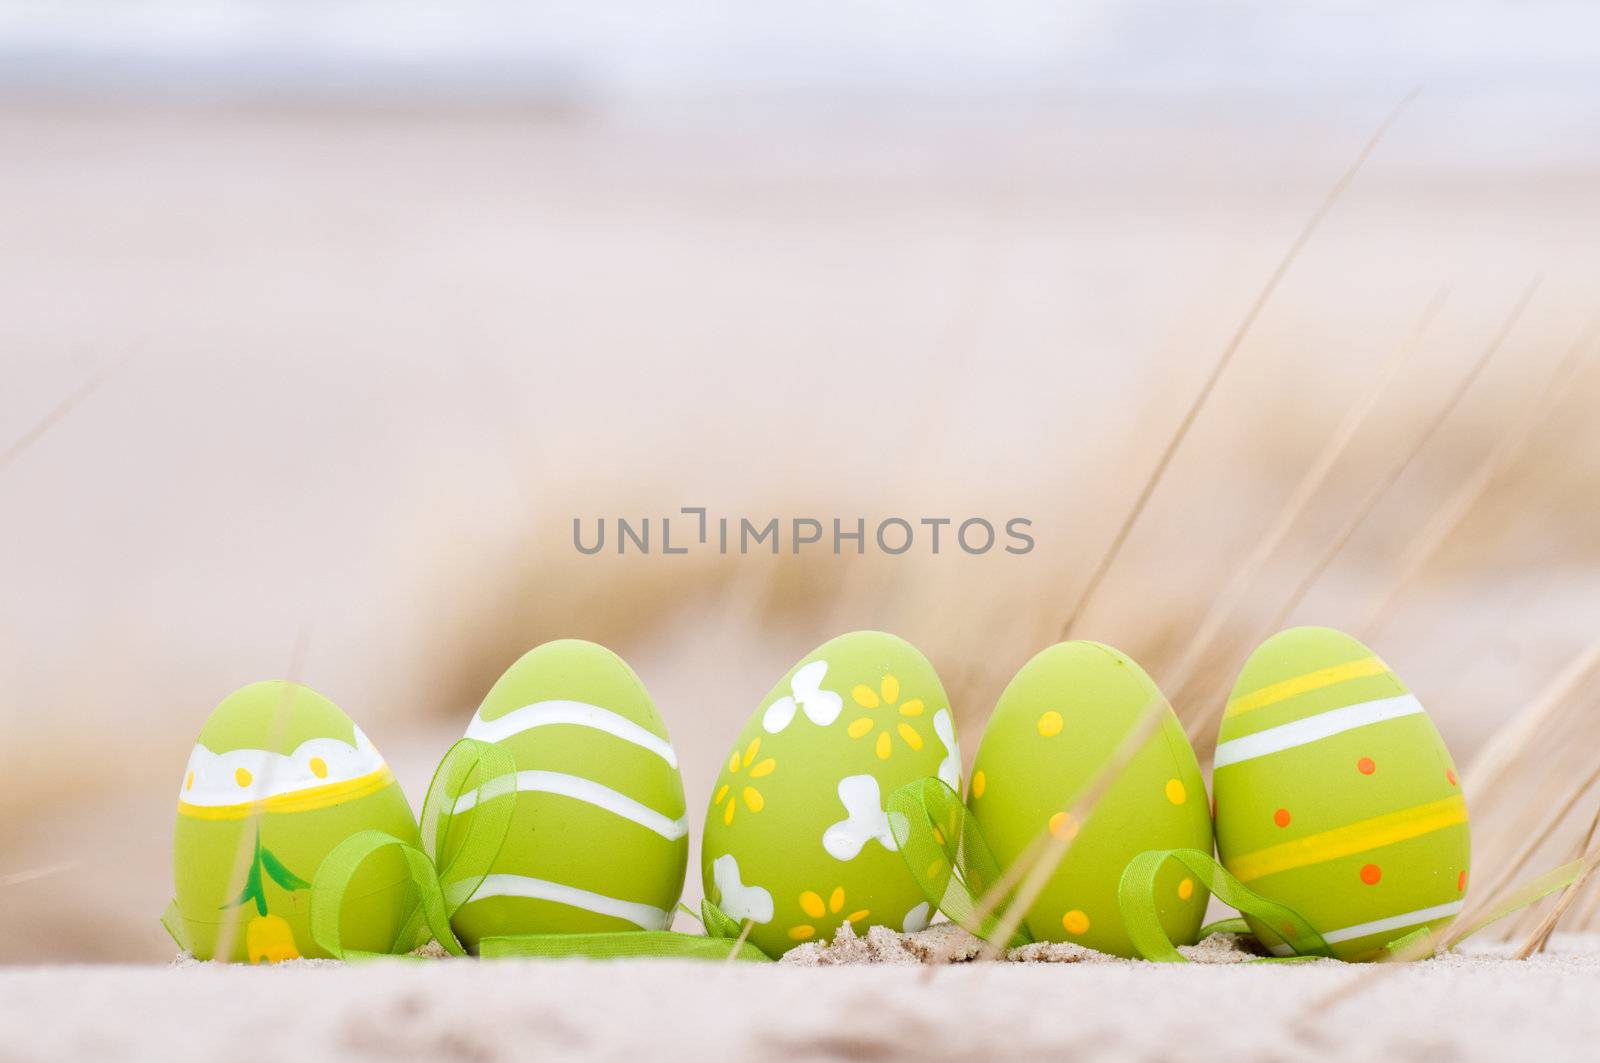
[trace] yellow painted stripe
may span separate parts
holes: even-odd
[[[1467,821],[1466,803],[1459,793],[1447,798],[1361,821],[1248,853],[1227,862],[1227,869],[1241,881],[1249,881],[1280,872],[1324,862],[1417,837]]]
[[[315,810],[368,795],[382,789],[394,780],[392,771],[385,765],[377,770],[357,778],[271,796],[267,798],[235,804],[214,806],[192,804],[179,800],[178,814],[200,819],[217,820],[241,819],[258,812],[287,813]]]
[[[1372,656],[1297,676],[1268,686],[1230,701],[1225,711],[1225,717],[1233,717],[1281,702],[1297,695],[1353,679],[1387,674],[1390,670],[1378,657]]]

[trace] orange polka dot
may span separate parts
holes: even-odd
[[[1451,786],[1454,786],[1458,785],[1458,778],[1456,774],[1453,770],[1447,770],[1447,779]]]
[[[1372,775],[1376,769],[1375,763],[1371,758],[1363,757],[1358,761],[1357,766],[1359,772],[1365,775]]]
[[[1187,877],[1180,881],[1177,891],[1180,900],[1187,900],[1192,897],[1194,890],[1194,885],[1193,880]]]
[[[1047,823],[1051,833],[1058,838],[1065,840],[1070,840],[1075,837],[1078,831],[1078,825],[1074,817],[1069,812],[1056,812]]]
[[[1287,940],[1292,939],[1295,935],[1295,928],[1292,923],[1286,921],[1279,924],[1279,929],[1283,937]]]
[[[1064,927],[1070,934],[1082,934],[1088,930],[1090,924],[1087,916],[1082,910],[1071,910],[1064,914],[1062,921]]]
[[[1278,808],[1274,814],[1273,818],[1274,824],[1280,828],[1287,827],[1291,821],[1291,816],[1288,810],[1284,808]]]
[[[1467,875],[1467,871],[1463,870],[1458,873],[1458,892],[1464,891],[1466,885]]]
[[[973,797],[982,798],[986,788],[986,775],[982,770],[978,770],[972,777],[970,790]]]
[[[1360,877],[1363,882],[1368,885],[1375,885],[1380,881],[1382,873],[1380,868],[1374,864],[1366,864],[1361,868]]]

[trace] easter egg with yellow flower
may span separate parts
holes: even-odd
[[[1053,645],[1027,662],[1002,692],[979,746],[969,787],[967,807],[1001,870],[1009,867],[1049,833],[1069,843],[1062,859],[1025,915],[1023,927],[1034,940],[1066,941],[1127,958],[1138,955],[1122,921],[1117,889],[1123,871],[1133,857],[1149,849],[1189,848],[1212,851],[1212,825],[1199,764],[1183,729],[1155,683],[1134,661],[1111,647],[1085,640]],[[1156,910],[1169,939],[1180,944],[1193,943],[1203,920],[1208,894],[1189,872],[1174,860],[1161,870],[1156,883]],[[1081,823],[1071,810],[1076,798],[1116,757],[1128,737],[1152,711],[1159,716],[1154,733],[1137,748]]]
[[[245,686],[225,699],[208,718],[191,753],[180,784],[174,839],[175,899],[166,921],[175,938],[197,958],[258,962],[327,955],[311,938],[309,927],[311,883],[326,854],[354,833],[378,829],[415,845],[416,820],[387,763],[360,728],[333,703],[305,686],[279,680]],[[398,849],[375,854],[353,875],[339,920],[346,947],[385,953],[393,947],[412,905],[409,874]]]
[[[1468,879],[1470,844],[1467,810],[1453,760],[1421,703],[1386,663],[1355,638],[1329,628],[1303,627],[1281,632],[1262,644],[1243,666],[1223,715],[1214,762],[1217,842],[1222,864],[1252,890],[1301,914],[1322,936],[1336,957],[1352,961],[1380,958],[1387,944],[1419,929],[1440,929],[1460,911]],[[1289,952],[1276,928],[1251,920],[1256,935],[1276,953]]]
[[[927,924],[931,909],[899,853],[887,810],[888,798],[900,785],[934,775],[959,788],[961,763],[953,717],[944,689],[931,663],[907,641],[880,631],[859,631],[834,638],[798,661],[760,702],[730,746],[712,788],[702,846],[702,874],[709,920],[734,933],[748,926],[749,940],[772,958],[805,941],[831,939],[845,921],[861,934],[872,925],[915,931]]]
[[[515,776],[477,785],[470,776],[444,812],[449,816],[440,865],[448,865],[469,836],[482,801],[511,800],[515,804],[497,856],[451,919],[452,930],[469,950],[486,937],[666,929],[681,894],[687,862],[687,818],[678,760],[661,717],[639,677],[617,654],[591,641],[559,640],[536,647],[514,663],[491,688],[466,730],[466,737],[497,745],[515,759]]]

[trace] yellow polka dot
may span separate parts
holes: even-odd
[[[801,925],[791,928],[788,935],[792,940],[801,941],[808,940],[814,936],[816,932],[815,928],[810,925]]]
[[[1060,713],[1052,710],[1040,716],[1037,726],[1040,736],[1051,737],[1057,734],[1062,730],[1064,721]]]
[[[930,865],[927,871],[927,878],[930,880],[936,880],[944,872],[945,866],[943,859],[937,857]]]
[[[252,774],[246,769],[242,767],[236,769],[235,774],[236,783],[241,787],[249,787],[252,781]]]
[[[1078,825],[1075,819],[1070,813],[1063,811],[1052,815],[1048,823],[1050,832],[1055,836],[1064,840],[1071,840],[1078,833]]]
[[[933,830],[933,834],[936,841],[941,846],[945,844],[946,839],[944,833],[940,827],[934,825]]]
[[[898,679],[893,675],[887,675],[881,680],[880,689],[883,703],[893,704],[899,701],[900,688]]]
[[[847,733],[853,740],[862,737],[873,729],[873,720],[869,717],[860,717],[853,721],[847,729]]]
[[[824,903],[820,895],[813,891],[803,891],[798,900],[805,914],[813,918],[821,918],[825,912]]]
[[[1086,914],[1080,910],[1071,910],[1064,914],[1062,921],[1064,927],[1069,933],[1077,935],[1085,933],[1089,927],[1089,920]]]
[[[846,917],[846,921],[854,924],[870,917],[870,911],[866,909],[862,909],[851,913]]]
[[[907,723],[902,722],[898,725],[897,730],[900,736],[913,751],[920,751],[923,747],[924,743],[920,734]]]
[[[1186,789],[1181,781],[1175,778],[1167,781],[1165,788],[1165,793],[1168,800],[1175,805],[1183,804],[1186,799]]]
[[[1194,884],[1192,879],[1185,877],[1179,884],[1177,890],[1178,895],[1181,900],[1187,900],[1192,897],[1194,890]]]
[[[185,790],[192,789],[195,779],[195,775],[193,771],[190,771],[187,775],[185,783]]]
[[[734,750],[731,754],[728,763],[728,770],[730,773],[738,771],[740,766],[738,750]]]
[[[921,699],[910,699],[899,706],[899,711],[902,716],[911,717],[921,716],[925,710],[925,706]]]
[[[836,887],[830,896],[829,901],[829,910],[835,913],[839,912],[842,908],[845,900],[845,895],[842,887]]]
[[[887,731],[879,732],[875,745],[875,752],[877,757],[881,760],[886,760],[890,757],[892,750],[891,740]]]
[[[878,693],[869,687],[859,683],[852,690],[852,699],[863,708],[874,709],[878,707],[880,703]]]
[[[759,750],[761,739],[758,737],[751,741],[745,752],[743,759],[743,766],[748,767],[754,760],[756,755]]]
[[[973,775],[971,782],[971,792],[973,797],[980,798],[983,796],[986,786],[986,775],[981,769]]]
[[[313,774],[318,778],[326,778],[328,771],[326,763],[321,757],[312,757],[309,762],[309,766]]]
[[[764,807],[764,800],[760,792],[752,787],[745,787],[741,793],[747,806],[751,812],[760,812]]]

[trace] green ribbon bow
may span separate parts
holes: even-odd
[[[923,778],[904,785],[891,794],[888,804],[890,827],[909,870],[931,904],[957,924],[987,941],[996,931],[1004,911],[1015,901],[1011,892],[983,913],[982,899],[1003,873],[971,814],[955,790],[937,778]],[[1266,957],[1254,962],[1290,962],[1331,955],[1330,947],[1313,925],[1297,912],[1246,887],[1206,852],[1194,849],[1149,850],[1132,858],[1119,879],[1118,901],[1125,928],[1140,957],[1157,962],[1188,962],[1168,937],[1159,920],[1155,884],[1158,873],[1169,859],[1183,864],[1220,901],[1280,932],[1269,944],[1283,943],[1294,953],[1287,957]],[[1452,946],[1499,920],[1571,884],[1582,872],[1582,859],[1554,869],[1534,879],[1448,939]],[[1444,943],[1424,927],[1384,946],[1397,959],[1433,956]],[[1245,919],[1226,919],[1201,928],[1201,938],[1211,933],[1250,933]],[[1014,947],[1034,941],[1024,921],[1006,947]]]

